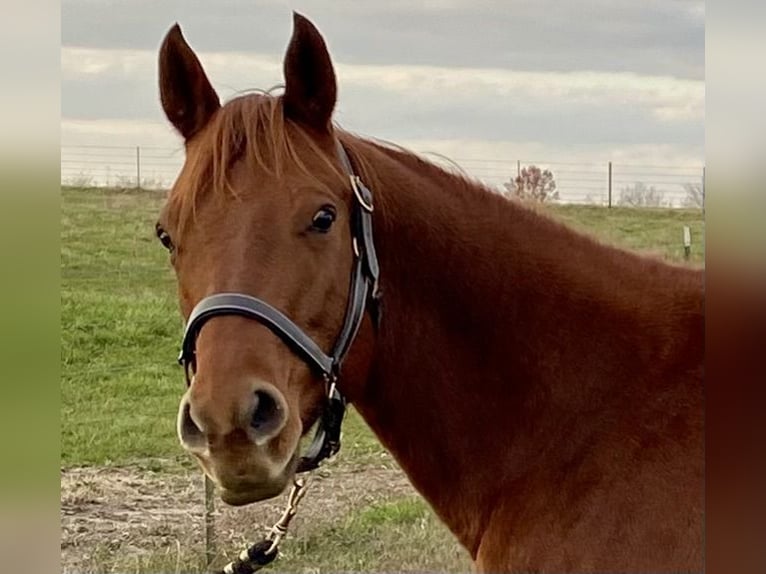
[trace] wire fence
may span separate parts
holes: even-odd
[[[429,158],[449,169],[457,168],[502,193],[506,193],[523,169],[533,166],[550,171],[556,187],[558,203],[616,206],[655,207],[704,209],[705,185],[705,166],[673,165],[644,165],[606,161],[567,162],[523,159],[451,158],[433,154]],[[182,166],[184,158],[183,149],[143,146],[66,145],[61,147],[61,184],[79,187],[109,187],[155,189],[168,189]]]

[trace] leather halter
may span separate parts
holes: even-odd
[[[372,219],[373,207],[372,193],[355,173],[346,151],[340,142],[336,140],[339,158],[350,179],[353,195],[351,229],[354,257],[349,295],[344,323],[329,355],[325,353],[315,341],[287,316],[263,300],[243,293],[217,293],[204,298],[194,307],[186,324],[179,361],[185,370],[187,385],[191,384],[192,372],[195,366],[195,346],[200,330],[207,321],[217,316],[236,315],[256,320],[268,328],[276,335],[317,374],[322,376],[327,385],[327,400],[314,438],[306,453],[299,461],[296,472],[305,472],[314,469],[325,459],[335,454],[340,449],[340,430],[347,402],[336,386],[343,362],[357,334],[368,305],[377,317],[379,294],[378,287],[379,267],[373,239]]]

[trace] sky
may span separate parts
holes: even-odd
[[[348,0],[262,1],[62,0],[62,146],[85,145],[151,146],[167,150],[176,161],[183,146],[162,115],[157,88],[157,50],[169,26],[178,21],[223,100],[250,88],[269,88],[282,82],[282,58],[292,30],[292,9],[312,19],[326,40],[336,68],[339,91],[335,120],[347,130],[396,142],[415,151],[445,155],[469,170],[476,169],[488,176],[516,161],[603,164],[609,161],[693,170],[704,164],[705,132],[705,4],[694,0],[493,0],[357,1]]]

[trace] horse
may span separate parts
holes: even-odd
[[[223,105],[177,23],[165,36],[159,54],[160,97],[164,113],[185,142],[185,161],[159,217],[156,234],[169,253],[177,279],[180,312],[188,320],[202,301],[221,294],[239,294],[240,312],[212,313],[191,335],[193,363],[178,414],[178,438],[218,487],[225,503],[242,506],[280,494],[299,467],[298,442],[322,417],[329,399],[322,363],[342,333],[348,331],[342,374],[330,382],[358,411],[419,492],[471,556],[478,572],[697,571],[703,568],[704,453],[703,443],[704,271],[606,245],[461,174],[448,171],[398,146],[345,132],[332,118],[337,98],[336,75],[326,43],[309,19],[294,13],[293,31],[284,59],[284,89],[240,94]],[[372,246],[359,246],[370,235],[379,274],[365,284],[360,308],[353,277],[363,250],[369,263]],[[359,311],[352,329],[347,329],[349,308]]]

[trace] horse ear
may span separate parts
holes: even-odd
[[[175,24],[168,32],[162,44],[159,55],[159,78],[161,102],[167,118],[187,141],[206,125],[210,118],[220,107],[220,102],[197,57],[184,38],[179,25]]]
[[[285,89],[283,98],[286,116],[306,125],[322,133],[329,133],[332,129],[331,119],[336,100],[337,90],[334,69],[324,40],[313,24],[300,14],[293,12],[293,33],[286,54],[284,63]]]

